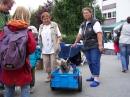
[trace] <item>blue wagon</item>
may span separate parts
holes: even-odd
[[[82,77],[79,72],[79,68],[76,68],[76,73],[71,74],[69,73],[59,73],[57,72],[59,71],[55,70],[51,73],[51,77],[50,86],[52,90],[55,90],[57,88],[70,88],[77,89],[80,93],[82,90]]]

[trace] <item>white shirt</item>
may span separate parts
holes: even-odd
[[[43,46],[42,51],[43,54],[50,54],[54,53],[54,47],[51,36],[51,30],[50,29],[51,25],[45,25],[44,24],[43,29],[41,32],[42,42]],[[56,28],[57,32],[56,30],[58,36],[61,36],[61,34],[59,30],[58,25]]]
[[[125,23],[122,28],[121,35],[120,36],[119,43],[128,44],[130,44],[130,24],[126,23]]]
[[[97,20],[96,22],[93,26],[93,29],[95,33],[100,32],[102,32],[101,26],[99,22]],[[82,31],[83,32],[81,27],[80,26],[79,33],[77,33],[82,35]],[[89,22],[90,21],[86,22],[86,28],[87,26],[87,25]]]

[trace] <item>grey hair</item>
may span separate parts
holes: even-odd
[[[85,9],[86,10],[93,14],[91,8],[86,7],[82,9],[82,13]]]

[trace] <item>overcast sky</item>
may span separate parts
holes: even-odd
[[[13,14],[17,6],[25,6],[26,8],[37,9],[39,5],[42,5],[48,1],[46,0],[15,0],[16,2],[17,3],[13,5],[15,6],[13,6],[11,11],[9,12],[12,14]],[[48,0],[51,1],[53,0]]]
[[[27,8],[36,9],[40,6],[38,5],[42,5],[47,2],[47,0],[15,0],[16,2],[17,3],[13,5],[15,6],[13,6],[11,11],[9,12],[12,14],[13,14],[17,6],[25,6]],[[103,0],[96,0],[99,5],[101,5],[102,1]],[[48,1],[53,1],[54,0],[50,0]]]

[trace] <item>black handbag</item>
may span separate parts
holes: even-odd
[[[117,44],[119,44],[119,36],[118,36],[114,37],[114,38],[113,42]]]
[[[119,40],[121,33],[123,25],[124,24],[122,24],[119,30],[118,30],[114,32],[118,35],[116,37],[115,35],[113,42],[117,44],[119,44]]]

